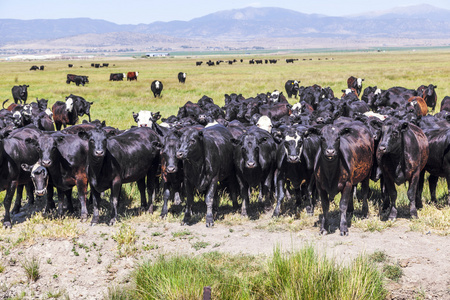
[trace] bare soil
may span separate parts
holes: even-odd
[[[30,225],[26,218],[30,217],[31,212],[25,208],[20,214],[14,216],[13,229],[0,229],[0,266],[5,268],[0,274],[0,300],[15,297],[22,299],[46,299],[59,297],[63,299],[103,299],[108,293],[108,288],[118,288],[130,284],[131,274],[135,266],[144,260],[154,259],[160,255],[184,254],[195,255],[211,251],[220,251],[235,254],[246,254],[268,256],[272,254],[275,246],[287,251],[294,251],[312,243],[320,253],[334,258],[341,263],[347,263],[361,254],[370,254],[381,251],[388,255],[388,263],[401,265],[403,275],[398,282],[386,279],[390,294],[388,299],[450,299],[450,245],[449,238],[433,232],[422,233],[411,231],[409,219],[398,219],[393,226],[378,232],[367,232],[353,226],[349,228],[350,234],[346,237],[340,236],[338,229],[325,236],[319,235],[319,229],[313,225],[299,231],[288,231],[285,226],[274,226],[270,211],[255,218],[242,218],[236,213],[216,221],[214,228],[206,228],[200,216],[189,226],[180,226],[179,218],[170,217],[165,220],[160,220],[156,213],[152,216],[145,215],[130,217],[123,217],[122,221],[113,226],[106,225],[106,221],[94,227],[74,219],[72,221],[78,232],[76,237],[43,238],[36,234],[20,243],[15,243]],[[124,248],[120,252],[115,238],[125,226],[136,230],[133,234],[137,239],[126,256]],[[34,256],[39,262],[39,279],[35,282],[29,282],[22,264],[26,260],[31,260]],[[34,231],[44,230],[45,226],[38,225]],[[314,215],[312,224],[317,224],[318,217]],[[336,211],[333,216],[337,217]]]

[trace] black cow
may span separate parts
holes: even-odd
[[[427,162],[429,155],[429,147],[427,138],[422,130],[418,127],[405,121],[401,121],[395,118],[389,118],[383,123],[381,139],[377,149],[376,155],[378,164],[382,171],[383,178],[386,191],[385,200],[383,206],[383,210],[389,209],[389,219],[394,220],[397,216],[397,210],[395,206],[397,195],[395,184],[399,185],[409,181],[409,186],[407,194],[410,201],[410,211],[411,217],[417,217],[417,208],[421,208],[422,204],[421,199],[421,194],[418,193],[418,188],[421,172],[424,168]]]
[[[89,140],[88,153],[87,157],[88,165],[88,174],[94,207],[94,212],[91,224],[97,224],[99,219],[99,212],[98,205],[101,193],[107,189],[111,189],[111,196],[110,201],[112,210],[109,224],[112,225],[116,222],[117,216],[117,206],[119,199],[121,187],[123,183],[137,182],[138,187],[141,197],[141,208],[147,208],[151,214],[153,211],[153,205],[152,196],[155,185],[156,173],[159,162],[159,149],[161,145],[159,137],[156,132],[147,127],[136,127],[115,136],[108,135],[104,130],[97,128],[86,133],[80,132],[79,136],[84,139]],[[145,192],[147,186],[149,204],[148,209]],[[147,184],[144,182],[147,177]]]
[[[45,66],[43,65],[42,64],[39,68],[39,70],[44,70]]]
[[[277,202],[273,215],[276,216],[280,215],[281,204],[285,196],[285,185],[290,182],[293,188],[297,206],[301,206],[302,198],[301,191],[303,195],[309,202],[306,208],[308,214],[313,215],[314,205],[312,196],[314,180],[313,169],[314,171],[314,161],[319,145],[318,141],[317,130],[311,131],[305,126],[299,125],[286,128],[282,134],[277,150],[277,167],[276,176]],[[306,185],[306,189],[301,187]]]
[[[253,127],[241,135],[238,140],[233,140],[234,146],[234,163],[236,170],[237,178],[240,188],[240,194],[242,198],[241,215],[246,216],[249,199],[250,188],[258,186],[260,191],[259,198],[260,203],[264,197],[264,203],[266,207],[270,207],[271,203],[271,197],[273,190],[273,179],[276,163],[276,144],[271,135],[266,131],[257,127]]]
[[[350,89],[355,89],[357,93],[357,96],[359,96],[361,92],[362,88],[362,81],[364,81],[364,78],[357,78],[353,76],[350,76],[347,80],[347,87]]]
[[[421,85],[417,90],[417,95],[423,98],[427,104],[427,106],[432,108],[433,112],[437,103],[437,95],[435,90],[438,86],[431,84],[427,86],[423,85]]]
[[[368,210],[367,196],[369,189],[369,179],[373,162],[374,141],[371,133],[366,127],[359,122],[354,123],[338,125],[330,124],[322,128],[321,134],[320,147],[315,160],[314,169],[317,190],[319,194],[322,203],[323,215],[320,232],[325,235],[328,231],[328,213],[330,202],[333,200],[337,193],[341,193],[340,208],[340,231],[341,235],[348,235],[347,218],[347,212],[353,212],[353,204],[352,191],[354,186],[361,182],[363,191],[363,214],[367,216]]]
[[[64,194],[66,196],[68,212],[73,213],[72,194],[72,188],[76,185],[78,193],[78,198],[81,204],[81,221],[87,220],[88,214],[86,203],[87,187],[88,183],[87,170],[87,162],[88,144],[86,140],[82,139],[77,134],[70,134],[62,132],[54,132],[52,133],[44,132],[35,140],[30,141],[38,146],[39,158],[39,162],[41,166],[46,168],[49,173],[52,183],[57,188],[58,200],[58,211],[61,216],[63,211]],[[50,207],[55,207],[53,203]],[[48,200],[53,202],[53,199]]]
[[[124,73],[112,73],[111,72],[109,81],[123,81],[123,78],[127,75]]]
[[[77,112],[78,116],[80,116],[87,115],[89,119],[89,122],[91,122],[90,110],[91,104],[92,106],[94,102],[89,102],[82,97],[76,95],[70,94],[70,95],[66,97],[66,104],[70,98],[73,103],[74,108]],[[73,125],[75,124],[70,124]]]
[[[17,105],[18,102],[25,104],[28,96],[27,87],[28,89],[29,85],[21,85],[17,86],[13,86],[12,89],[12,94],[14,101]]]
[[[73,67],[73,64],[68,64],[68,67],[71,68]]]
[[[81,84],[83,86],[87,83],[89,83],[88,76],[80,75],[71,74],[67,74],[67,78],[66,83],[69,84],[72,82],[73,82],[78,86]]]
[[[285,87],[288,98],[292,98],[292,96],[293,94],[296,99],[299,89],[299,85],[300,81],[294,80],[289,80],[285,83]]]
[[[17,188],[26,184],[31,183],[30,173],[24,171],[21,167],[22,164],[32,165],[36,163],[39,157],[38,153],[35,147],[26,141],[30,139],[30,138],[37,139],[41,132],[40,130],[33,128],[25,127],[12,131],[9,136],[0,141],[1,154],[0,155],[0,160],[2,168],[0,170],[0,190],[7,190],[3,201],[5,209],[5,216],[3,222],[3,226],[11,228],[10,210],[12,199]],[[13,211],[17,213],[19,212],[21,204],[21,198],[22,190],[18,191],[18,199],[16,199]],[[29,200],[29,204],[34,204],[34,196],[30,189],[28,192]]]
[[[155,98],[157,97],[161,97],[161,93],[163,89],[163,85],[161,81],[155,80],[151,83],[151,90],[153,93]]]
[[[231,162],[233,161],[233,147],[231,142],[232,136],[230,132],[222,125],[215,125],[201,130],[189,128],[185,131],[181,137],[181,144],[177,152],[177,158],[182,159],[183,161],[184,183],[186,195],[186,205],[184,218],[182,224],[187,224],[191,218],[194,193],[195,189],[202,193],[206,193],[205,200],[207,210],[206,217],[206,227],[214,226],[213,207],[213,202],[217,195],[218,182],[222,185],[228,183],[228,186],[234,206],[237,206],[236,181],[234,166]]]
[[[36,70],[39,70],[39,67],[35,65],[34,65],[29,69],[34,71]]]
[[[163,146],[160,151],[161,165],[161,177],[163,181],[163,206],[161,212],[161,217],[167,216],[168,210],[168,201],[169,199],[173,200],[175,204],[180,204],[182,195],[183,174],[183,161],[177,158],[176,153],[180,145],[180,138],[182,133],[176,130],[172,130],[163,137]]]
[[[180,83],[185,83],[186,77],[186,73],[182,72],[179,72],[178,75],[178,79]]]
[[[298,61],[298,59],[286,59],[286,63],[294,63],[294,61]]]

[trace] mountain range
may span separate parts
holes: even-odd
[[[425,4],[420,5],[396,8],[386,11],[370,12],[362,14],[342,17],[335,17],[316,14],[308,14],[286,9],[271,7],[260,8],[250,7],[217,12],[187,21],[155,22],[149,24],[127,25],[119,25],[108,21],[85,18],[20,20],[14,19],[0,19],[0,46],[31,43],[44,40],[47,45],[58,44],[58,40],[63,44],[84,47],[102,47],[102,45],[136,45],[136,42],[147,43],[157,40],[160,44],[181,43],[191,41],[209,42],[220,41],[239,42],[261,39],[287,39],[291,38],[338,39],[407,39],[450,40],[450,11]]]

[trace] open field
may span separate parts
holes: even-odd
[[[37,200],[37,207],[27,207],[13,218],[14,224],[11,230],[0,229],[0,298],[29,299],[33,298],[46,299],[52,298],[91,299],[114,298],[113,290],[121,290],[133,283],[132,270],[145,260],[155,261],[160,255],[179,254],[193,255],[215,251],[237,255],[251,255],[262,261],[271,256],[277,246],[289,252],[311,245],[322,255],[335,258],[338,263],[348,264],[360,255],[384,254],[384,259],[375,265],[382,271],[388,266],[398,266],[404,273],[397,281],[385,274],[384,282],[390,299],[450,299],[449,258],[450,210],[445,204],[447,192],[444,181],[440,179],[437,194],[440,203],[430,203],[429,188],[425,185],[423,197],[425,205],[417,220],[408,219],[408,203],[405,186],[400,187],[398,200],[399,216],[395,222],[380,221],[378,213],[379,183],[370,184],[373,191],[369,219],[360,219],[360,205],[356,205],[348,237],[340,237],[337,229],[339,209],[336,203],[331,205],[330,212],[333,230],[328,236],[319,236],[318,221],[322,210],[318,204],[314,217],[307,216],[304,210],[296,210],[288,200],[284,205],[281,218],[272,219],[270,213],[259,212],[255,199],[250,203],[250,218],[241,218],[226,198],[222,199],[215,228],[205,228],[203,218],[205,209],[201,201],[193,207],[197,213],[191,226],[183,227],[179,225],[182,215],[178,206],[164,221],[159,218],[161,202],[157,203],[157,211],[152,215],[141,215],[137,212],[139,195],[135,185],[127,185],[122,194],[124,199],[119,206],[120,220],[115,226],[107,227],[105,213],[110,208],[106,200],[102,203],[101,223],[94,227],[78,221],[76,216],[62,219],[42,215],[43,201]],[[195,102],[204,95],[211,97],[219,105],[224,105],[224,93],[242,93],[246,98],[277,89],[283,91],[287,79],[298,79],[304,87],[315,84],[332,87],[337,97],[346,86],[346,80],[351,75],[364,78],[363,87],[374,86],[384,89],[395,85],[412,88],[431,83],[437,85],[438,102],[437,111],[444,96],[450,95],[450,51],[407,51],[387,53],[320,53],[292,55],[288,58],[300,58],[293,64],[286,64],[284,56],[232,56],[174,57],[143,59],[101,57],[94,61],[52,61],[0,62],[0,100],[12,99],[11,86],[18,84],[29,84],[28,103],[37,97],[49,99],[49,106],[72,93],[94,102],[91,111],[92,119],[106,120],[107,125],[125,129],[135,124],[131,113],[141,110],[160,111],[163,118],[177,113],[178,107],[189,101]],[[109,73],[139,71],[138,82],[109,82]],[[40,267],[40,275],[36,282],[28,280],[28,273],[23,265],[35,257]],[[68,73],[89,76],[90,83],[83,87],[64,83]],[[155,79],[162,81],[164,86],[161,98],[154,99],[149,84]],[[243,63],[227,64],[211,67],[205,65],[206,60],[235,59],[244,59]],[[248,65],[251,59],[279,58],[278,64]],[[110,67],[96,69],[90,67],[91,62],[108,62]],[[185,85],[178,83],[177,74],[181,71],[188,73]],[[28,71],[32,65],[45,65],[45,71]],[[195,66],[195,61],[203,61],[202,66]],[[67,63],[74,63],[74,68],[68,68]],[[0,216],[5,212],[1,206]],[[292,105],[296,99],[289,99]]]

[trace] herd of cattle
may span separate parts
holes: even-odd
[[[280,60],[278,59],[252,59],[248,60],[249,64],[275,64]],[[238,62],[238,60],[234,59],[233,60],[229,60],[223,61],[225,60],[219,60],[215,61],[209,60],[205,63],[209,66],[211,66],[220,65],[221,63],[225,63],[231,65]],[[294,63],[294,61],[298,61],[300,59],[287,58],[289,59],[285,59],[286,63]],[[203,63],[203,61],[196,61],[196,66],[201,66]],[[327,59],[333,60],[333,58],[324,58],[324,60],[329,60]],[[242,63],[245,61],[242,59],[240,59],[240,63]],[[312,58],[307,59],[307,58],[302,59],[305,60],[312,60]],[[319,61],[322,58],[318,58]]]
[[[53,190],[56,186],[58,198],[58,212],[62,215],[64,201],[69,211],[73,212],[72,189],[76,185],[81,206],[81,220],[88,219],[87,198],[93,202],[92,224],[98,223],[100,192],[111,189],[111,210],[110,225],[116,221],[120,190],[123,183],[137,182],[143,208],[152,213],[155,196],[162,194],[163,205],[160,216],[168,215],[168,201],[184,205],[183,225],[190,222],[195,193],[203,194],[206,205],[206,226],[214,225],[214,209],[220,191],[227,191],[235,208],[240,207],[241,215],[248,215],[250,190],[257,188],[259,192],[259,202],[265,209],[271,209],[276,199],[273,215],[278,216],[282,210],[281,205],[285,198],[294,199],[297,206],[304,206],[310,215],[314,212],[317,200],[321,201],[323,212],[320,231],[324,235],[330,230],[328,213],[330,202],[340,192],[340,234],[348,235],[347,214],[354,211],[353,202],[356,186],[360,183],[364,216],[368,213],[369,180],[380,181],[382,190],[382,211],[391,219],[396,219],[396,186],[409,181],[408,194],[411,217],[417,217],[417,210],[422,207],[422,193],[425,171],[430,172],[429,182],[432,201],[436,201],[436,185],[439,177],[445,177],[450,185],[450,96],[441,101],[441,111],[433,115],[428,113],[428,107],[434,112],[437,100],[436,85],[422,85],[416,89],[393,87],[382,90],[373,85],[362,89],[363,79],[351,76],[347,81],[347,87],[338,98],[330,87],[312,86],[300,86],[300,80],[288,80],[284,86],[288,97],[299,97],[299,101],[292,106],[280,90],[246,98],[239,94],[224,94],[225,106],[219,107],[209,96],[204,96],[195,103],[189,101],[179,108],[177,115],[161,118],[160,112],[142,111],[132,114],[137,126],[124,130],[106,126],[104,122],[90,120],[90,108],[93,103],[75,95],[69,95],[66,100],[56,102],[50,111],[44,98],[25,105],[15,103],[1,110],[0,123],[0,190],[6,190],[4,226],[11,227],[10,209],[14,192],[18,191],[12,212],[17,213],[21,207],[22,189],[26,188],[30,203],[34,203],[34,195],[42,196],[47,194],[46,210],[54,209]],[[78,116],[89,115],[89,121],[78,125]],[[183,83],[186,76],[180,73],[179,80]],[[20,92],[13,88],[13,95]],[[87,194],[90,185],[90,199]]]

